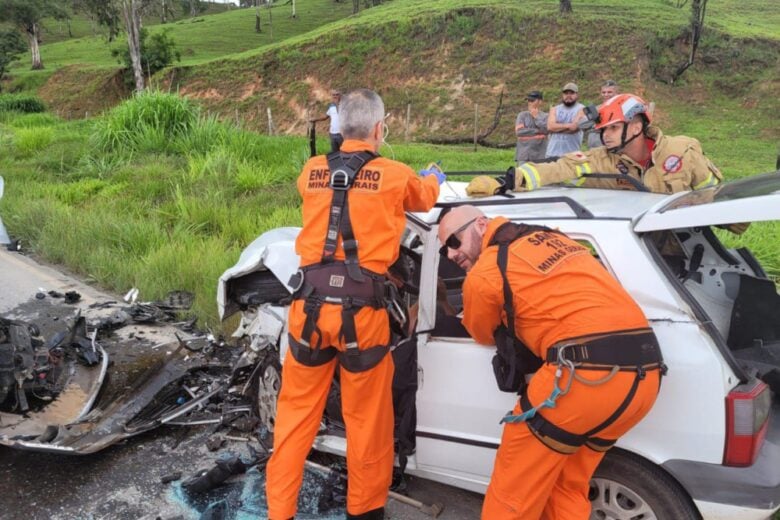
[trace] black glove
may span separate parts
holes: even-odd
[[[509,167],[506,173],[502,176],[498,176],[494,179],[499,183],[499,189],[495,192],[498,194],[503,194],[509,191],[513,191],[515,187],[515,167]]]

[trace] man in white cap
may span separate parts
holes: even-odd
[[[572,81],[562,87],[562,103],[550,109],[547,127],[549,135],[546,157],[560,157],[568,153],[580,150],[583,138],[583,132],[576,123],[585,117],[583,112],[584,106],[578,102],[578,86]]]

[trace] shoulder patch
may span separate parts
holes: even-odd
[[[674,155],[670,155],[663,161],[663,168],[665,173],[677,173],[682,169],[683,161],[681,156]]]
[[[623,162],[619,161],[618,161],[616,165],[617,170],[622,174],[624,175],[628,174],[629,169],[628,168]]]
[[[581,151],[577,151],[566,154],[565,157],[578,161],[586,161],[588,157],[587,156],[586,154]]]

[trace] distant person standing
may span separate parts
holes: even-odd
[[[535,162],[544,160],[547,146],[547,126],[548,114],[541,109],[543,98],[542,92],[534,90],[528,93],[527,98],[528,109],[519,113],[516,120],[515,130],[517,141],[515,161],[519,164],[528,161]]]
[[[330,120],[329,134],[331,145],[331,152],[339,151],[344,139],[341,133],[339,114],[339,105],[341,98],[341,93],[337,90],[333,90],[331,93],[332,100],[327,109],[325,115],[319,118],[310,119],[310,122],[314,123],[327,120]]]
[[[583,132],[576,123],[585,117],[583,112],[584,106],[578,102],[578,86],[572,82],[568,82],[562,89],[562,102],[552,108],[548,116],[547,128],[550,135],[546,151],[546,157],[559,157],[571,152],[580,150],[583,138]]]
[[[600,89],[600,95],[602,104],[612,98],[619,94],[619,88],[616,82],[612,80],[606,80],[602,85]],[[601,139],[600,132],[590,129],[587,133],[587,144],[589,149],[603,146]],[[601,104],[596,107],[601,109]]]

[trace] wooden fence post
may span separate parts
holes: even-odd
[[[272,116],[272,112],[270,107],[267,107],[268,129],[269,136],[270,135],[274,135],[275,131]]]
[[[409,142],[410,121],[411,105],[409,102],[407,105],[406,116],[405,125],[404,138],[405,142]]]
[[[478,150],[477,149],[478,129],[478,105],[479,104],[475,103],[474,120],[474,138],[473,136],[474,151]]]

